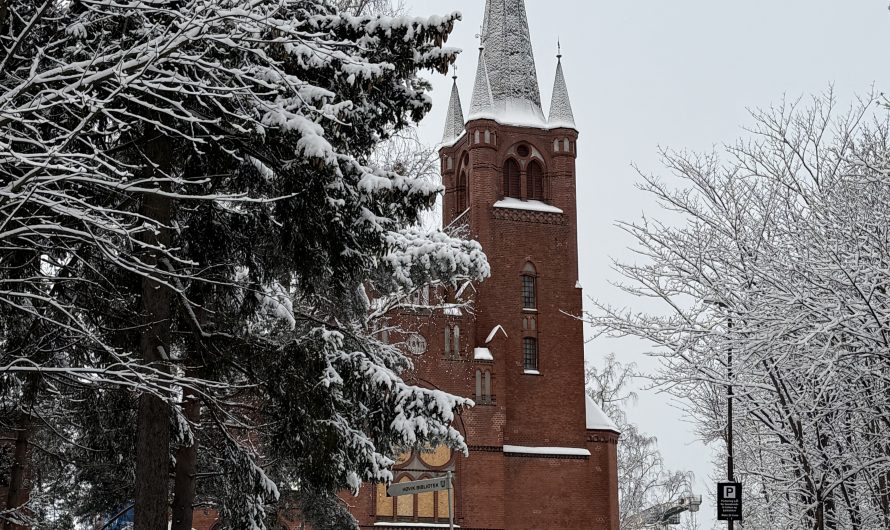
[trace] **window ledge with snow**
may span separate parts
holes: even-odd
[[[563,456],[591,456],[591,452],[586,449],[578,448],[554,447],[529,447],[523,446],[503,445],[503,453],[540,455]]]
[[[474,360],[479,361],[494,361],[493,356],[489,348],[474,348]]]
[[[376,526],[394,526],[400,528],[448,528],[448,523],[394,523],[378,522],[373,524]],[[460,528],[460,525],[454,525],[454,528]]]
[[[523,373],[527,375],[535,375],[539,376],[541,375],[540,371],[536,370],[532,370],[526,369]]]
[[[561,214],[565,213],[561,209],[537,200],[523,200],[511,197],[507,197],[492,205],[496,208],[533,211],[548,213]]]

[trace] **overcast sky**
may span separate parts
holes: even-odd
[[[579,235],[581,281],[587,295],[612,303],[647,310],[648,306],[619,292],[608,282],[620,279],[611,268],[611,259],[629,259],[630,238],[614,226],[616,221],[660,216],[657,206],[634,186],[639,180],[632,164],[647,172],[663,174],[658,157],[659,146],[706,152],[744,136],[743,127],[752,123],[747,110],[827,91],[832,85],[840,102],[847,106],[857,94],[890,91],[890,14],[887,0],[610,0],[526,0],[546,116],[555,69],[557,39],[562,40],[563,62],[580,136],[578,166]],[[629,417],[644,431],[657,436],[668,467],[693,470],[706,503],[698,517],[703,530],[714,525],[714,506],[706,497],[714,491],[713,481],[726,473],[712,469],[707,452],[696,440],[692,427],[663,395],[642,391],[638,404],[629,409]],[[484,0],[406,0],[414,16],[460,11],[464,16],[448,44],[466,50],[458,62],[459,84],[465,111],[469,108]],[[587,345],[587,361],[600,364],[604,355],[614,351],[623,362],[636,362],[642,370],[656,370],[657,363],[644,355],[649,346],[636,340],[599,339]],[[436,144],[441,138],[451,79],[433,78],[435,108],[421,128],[425,141]]]

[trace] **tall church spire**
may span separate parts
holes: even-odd
[[[561,62],[562,55],[560,50],[557,56],[558,62],[551,103],[548,125],[553,128],[558,127],[575,128],[575,123],[573,113],[566,83]]]
[[[489,75],[484,53],[484,47],[480,47],[479,59],[471,102],[469,119],[490,118],[494,118],[494,109],[493,98]]]
[[[453,141],[462,135],[465,129],[465,124],[463,110],[457,83],[457,75],[452,76],[454,81],[447,113],[444,132],[442,142],[447,143]]]
[[[488,74],[496,119],[509,124],[539,126],[546,126],[543,113],[534,57],[524,0],[487,0],[482,34],[483,49],[479,65],[484,61]]]

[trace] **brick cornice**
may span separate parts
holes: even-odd
[[[505,208],[492,208],[492,218],[498,220],[522,222],[565,226],[567,222],[565,215],[556,213],[521,210]]]
[[[600,443],[617,444],[620,435],[611,431],[601,431],[587,430],[586,437],[588,442]]]

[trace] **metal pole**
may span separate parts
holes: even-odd
[[[728,408],[727,413],[727,470],[729,482],[734,482],[733,439],[733,398],[734,394],[733,383],[733,352],[731,341],[727,353],[728,380],[727,403]],[[728,530],[734,530],[734,521],[730,519],[727,526]],[[728,326],[731,336],[732,326],[732,317],[728,317]],[[730,335],[730,341],[733,339]]]
[[[454,530],[453,511],[453,504],[452,491],[453,487],[452,478],[452,472],[448,470],[447,474],[448,486],[448,493],[449,515],[449,530]]]

